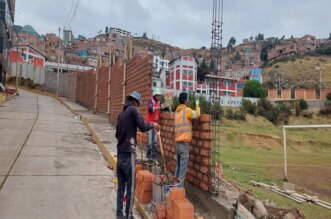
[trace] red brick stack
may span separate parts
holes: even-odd
[[[209,173],[210,166],[211,160],[211,144],[212,140],[211,121],[211,116],[206,114],[202,114],[200,119],[194,122],[193,129],[193,138],[190,144],[189,148],[190,152],[190,156],[186,176],[186,180],[191,183],[205,191],[208,190],[211,183],[211,177]],[[164,151],[167,162],[167,169],[172,172],[176,171],[175,170],[176,164],[176,148],[174,128],[174,113],[161,113],[161,134]]]
[[[166,206],[164,205],[157,205],[156,207],[156,211],[154,217],[156,219],[162,219],[166,218],[167,219],[194,219],[194,208],[192,204],[185,198],[185,189],[183,188],[171,188],[168,194],[167,195],[167,202]]]
[[[152,184],[153,174],[150,172],[146,170],[139,170],[136,176],[136,196],[141,204],[147,204],[151,202],[152,198]]]
[[[155,213],[153,217],[155,219],[166,219],[166,213],[167,209],[165,204],[156,204],[156,208]]]

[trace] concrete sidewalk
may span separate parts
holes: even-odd
[[[116,194],[115,173],[107,168],[107,164],[95,144],[91,143],[91,137],[87,135],[88,131],[80,120],[76,119],[74,114],[53,98],[32,93],[21,90],[20,95],[5,103],[0,109],[0,185],[4,182],[3,186],[0,191],[0,219],[25,218],[31,219],[40,218],[68,219],[81,218],[115,218]],[[100,131],[109,135],[112,131],[108,123],[108,129]],[[84,113],[84,109],[74,103],[73,107]],[[115,142],[112,140],[108,145],[112,148]]]

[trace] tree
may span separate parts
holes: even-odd
[[[261,61],[265,62],[268,61],[268,47],[266,46],[262,46],[261,53],[260,52],[260,57]]]
[[[209,66],[207,64],[205,59],[203,58],[197,70],[197,74],[198,72],[197,76],[198,81],[204,81],[204,79],[207,72],[208,74],[209,68]]]
[[[244,97],[261,98],[265,97],[265,91],[260,82],[256,81],[257,80],[253,80],[248,82],[247,82],[244,87],[243,94]]]
[[[203,70],[208,70],[208,65],[207,65],[205,60],[203,57],[201,64],[200,63],[200,68],[205,69]]]
[[[241,60],[241,57],[239,51],[237,51],[234,57],[235,60],[237,61]]]
[[[105,29],[105,33],[108,34],[109,30],[108,26],[106,26]]]
[[[215,70],[216,67],[213,59],[211,59],[209,69],[211,70]]]
[[[144,32],[142,37],[145,39],[147,39],[147,34],[148,33]]]
[[[249,39],[250,39],[251,42],[253,39],[254,39],[252,35],[251,35]]]
[[[231,37],[228,43],[227,47],[228,51],[233,51],[233,48],[236,43],[236,39],[233,37]]]
[[[263,41],[264,39],[264,34],[259,33],[255,38],[256,41]]]
[[[301,110],[307,110],[308,109],[308,105],[307,101],[303,100],[305,99],[300,99],[299,102],[299,106]]]
[[[164,58],[166,54],[166,47],[163,47],[162,50],[161,57]]]
[[[327,39],[331,40],[331,33],[330,31],[329,38]]]

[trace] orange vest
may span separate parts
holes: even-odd
[[[181,112],[175,112],[175,133],[176,135],[175,142],[187,142],[185,143],[191,142],[192,138],[192,123],[191,119],[187,117],[186,112],[186,108],[187,107],[183,108]]]

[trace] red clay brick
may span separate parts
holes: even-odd
[[[207,191],[209,188],[208,184],[204,182],[200,182],[200,188],[205,191]]]
[[[205,122],[210,122],[211,120],[211,116],[208,114],[201,114],[200,119],[200,121]]]
[[[202,128],[204,129],[202,130],[209,130],[207,131],[211,130],[211,128],[210,123],[204,123]]]
[[[201,149],[200,152],[201,155],[205,157],[209,157],[210,155],[210,150],[205,149]]]
[[[207,140],[205,140],[203,146],[208,149],[210,150],[211,148],[211,141]]]
[[[200,169],[202,173],[203,173],[207,174],[208,172],[208,166],[204,165],[201,165]]]

